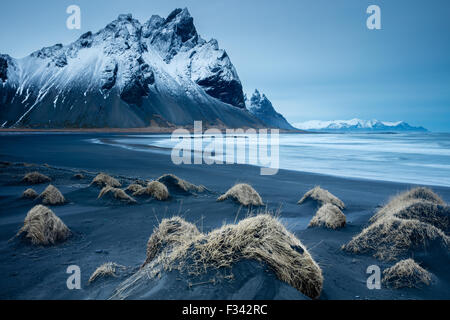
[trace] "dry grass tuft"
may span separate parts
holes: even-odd
[[[157,228],[155,227],[154,231],[147,243],[146,260],[144,265],[150,262],[164,250],[170,251],[175,247],[192,241],[201,234],[195,225],[187,222],[183,219],[179,217],[174,217],[170,219],[163,219]]]
[[[109,197],[112,199],[119,200],[128,203],[136,203],[136,200],[129,196],[124,190],[117,188],[116,188],[109,186],[105,186],[100,192],[98,196],[98,199],[102,198]]]
[[[106,277],[116,277],[116,270],[119,269],[124,269],[127,267],[111,262],[109,262],[102,265],[96,269],[90,277],[88,281],[90,284],[99,278]]]
[[[168,188],[172,188],[178,191],[190,193],[201,193],[207,190],[206,189],[205,187],[201,185],[198,186],[193,184],[178,177],[172,174],[166,174],[157,179],[157,181],[162,183],[168,187]]]
[[[26,238],[31,240],[32,244],[37,245],[52,245],[58,242],[66,240],[71,235],[70,231],[60,218],[55,215],[51,209],[41,205],[37,205],[29,211],[24,221],[24,225],[17,234],[17,236],[24,234]]]
[[[256,206],[260,206],[264,205],[262,199],[258,193],[254,188],[247,184],[237,184],[231,188],[224,194],[219,197],[216,201],[223,201],[227,199],[231,198],[235,200],[241,204],[245,206],[249,206],[251,205]]]
[[[30,188],[26,190],[25,190],[22,195],[22,198],[30,199],[34,199],[39,196],[38,195],[38,194],[34,189]]]
[[[134,184],[137,184],[143,187],[146,187],[149,182],[150,181],[146,181],[142,179],[139,179],[135,181]]]
[[[72,178],[76,180],[80,180],[85,179],[85,176],[83,174],[79,173],[75,174],[74,174]]]
[[[332,204],[327,203],[321,207],[316,213],[316,214],[309,223],[309,227],[317,226],[318,227],[324,227],[332,229],[336,229],[344,227],[346,223],[346,217],[338,207]]]
[[[36,171],[27,174],[22,178],[22,182],[29,184],[40,184],[48,182],[52,181],[51,180],[49,177]]]
[[[104,173],[100,173],[92,180],[91,185],[96,185],[100,187],[104,187],[108,186],[118,188],[116,187],[121,187],[121,183],[119,181],[112,177]]]
[[[429,223],[442,230],[448,232],[450,225],[450,209],[440,197],[427,188],[420,187],[400,194],[394,197],[369,220],[373,222],[385,217],[396,217],[406,219],[416,219],[423,222]]]
[[[450,239],[445,233],[449,228],[449,208],[440,197],[427,188],[420,187],[408,191],[395,196],[370,219],[371,224],[358,235],[353,238],[343,249],[355,253],[367,253],[372,254],[377,258],[384,260],[392,260],[414,249],[426,249],[430,242],[436,242],[440,245],[448,249],[450,243]]]
[[[127,192],[133,194],[145,188],[143,186],[139,184],[134,183],[130,185],[124,190]]]
[[[431,202],[442,205],[445,205],[445,202],[435,193],[430,189],[425,187],[418,187],[413,189],[412,189],[401,194],[396,197],[399,200],[417,199]]]
[[[52,185],[50,185],[39,195],[39,199],[41,199],[42,203],[46,205],[61,205],[65,203],[66,201],[64,197],[58,189]]]
[[[318,202],[322,205],[327,204],[327,203],[335,205],[337,207],[342,210],[345,208],[345,204],[339,199],[328,191],[324,189],[323,190],[320,186],[316,186],[316,187],[308,191],[298,202],[298,204],[302,204],[303,203],[309,199],[312,199]]]
[[[211,270],[217,270],[223,268],[231,268],[234,263],[243,260],[255,260],[266,263],[274,272],[280,280],[286,282],[310,298],[319,298],[323,283],[322,271],[299,240],[292,234],[275,218],[267,213],[245,219],[234,225],[226,225],[207,234],[200,233],[195,226],[178,217],[163,221],[150,238],[147,247],[147,259],[142,269],[119,286],[114,297],[122,297],[131,291],[139,279],[146,277],[157,277],[164,271],[178,270],[179,272],[194,276],[204,274]]]
[[[148,183],[147,187],[139,189],[139,190],[134,193],[133,192],[133,196],[149,196],[153,197],[158,200],[161,201],[167,200],[169,197],[169,192],[166,186],[162,183],[158,181],[153,181]]]
[[[394,217],[385,217],[372,224],[355,237],[347,244],[342,247],[342,249],[355,254],[372,254],[373,256],[382,260],[390,261],[406,253],[412,249],[426,249],[429,242],[436,242],[447,249],[450,243],[450,238],[444,234],[441,230],[427,223],[422,222],[418,220],[405,219],[401,219]]]
[[[421,267],[412,259],[408,259],[400,261],[390,268],[384,270],[382,282],[387,286],[395,289],[408,287],[409,288],[419,288],[423,285],[430,285],[431,281],[431,274],[426,270]]]

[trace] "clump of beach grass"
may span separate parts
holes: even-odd
[[[34,189],[30,188],[28,189],[27,189],[23,192],[22,197],[22,198],[29,199],[34,199],[38,197],[39,196],[37,192]]]
[[[428,271],[424,269],[419,265],[412,259],[408,259],[400,261],[393,266],[385,270],[384,269],[382,283],[388,287],[396,289],[403,288],[419,288],[425,285],[430,285],[431,281],[431,275]]]
[[[22,182],[24,183],[31,184],[40,184],[50,182],[51,180],[49,177],[36,171],[28,173],[22,178]]]
[[[145,188],[142,185],[135,183],[131,184],[124,190],[127,192],[133,194]]]
[[[332,204],[328,203],[319,208],[315,215],[309,223],[309,227],[324,227],[332,229],[336,229],[344,227],[346,223],[346,217],[338,207]]]
[[[253,187],[248,184],[244,184],[236,184],[225,193],[218,198],[217,201],[223,201],[230,198],[236,201],[244,206],[260,206],[264,205],[261,197],[258,193]]]
[[[298,204],[301,204],[310,199],[317,201],[320,205],[323,205],[328,203],[331,204],[335,205],[337,207],[342,210],[345,208],[345,204],[338,198],[332,194],[327,190],[323,189],[319,186],[317,186],[305,193],[303,197],[298,201]]]
[[[197,228],[194,224],[190,223],[179,217],[174,217],[170,219],[163,219],[157,228],[156,226],[147,243],[146,258],[144,265],[150,262],[164,250],[167,251],[171,251],[176,246],[182,245],[191,242],[201,235]]]
[[[147,187],[144,188],[142,187],[134,193],[133,192],[133,196],[150,196],[160,201],[168,200],[169,196],[169,192],[166,186],[162,183],[158,181],[152,181],[148,183]]]
[[[448,233],[450,226],[450,209],[442,199],[431,190],[428,188],[419,187],[400,194],[394,197],[373,216],[369,221],[374,222],[385,217],[396,217],[406,219],[416,219],[420,221],[428,223]]]
[[[117,269],[125,269],[126,267],[115,263],[113,262],[107,262],[109,263],[105,263],[97,268],[92,274],[87,282],[91,283],[95,281],[100,278],[107,277],[116,277],[116,273]]]
[[[24,234],[25,238],[29,239],[33,245],[52,245],[65,240],[71,235],[69,228],[63,223],[61,219],[54,214],[52,210],[42,205],[37,205],[30,210],[25,218],[23,227],[18,231],[17,236]]]
[[[126,203],[133,204],[131,203],[136,203],[136,200],[129,196],[124,190],[117,188],[116,188],[109,186],[105,186],[100,192],[98,196],[98,199],[108,197],[112,199],[119,200]]]
[[[445,203],[441,197],[440,197],[429,188],[423,187],[416,187],[399,195],[395,197],[398,200],[402,201],[410,199],[418,199],[431,202],[442,205],[446,204]]]
[[[147,185],[149,181],[146,181],[142,179],[138,179],[133,183],[136,184],[137,184],[143,187],[147,186]]]
[[[74,174],[72,178],[76,180],[80,180],[85,179],[85,178],[84,174],[80,173],[75,173],[77,174]]]
[[[347,244],[342,247],[343,250],[357,254],[370,254],[379,259],[388,261],[393,260],[402,255],[406,254],[409,250],[418,249],[426,249],[429,244],[434,242],[448,250],[450,239],[443,231],[430,224],[414,219],[402,219],[395,217],[385,217],[373,223],[364,229]]]
[[[61,205],[65,203],[66,201],[64,197],[60,191],[55,187],[53,185],[49,185],[39,196],[39,198],[43,204],[48,205]]]
[[[217,270],[223,268],[231,268],[233,264],[243,260],[254,260],[264,263],[273,270],[277,277],[295,288],[307,296],[314,299],[319,297],[323,286],[323,279],[322,272],[307,250],[299,240],[283,226],[279,220],[269,214],[263,214],[241,220],[238,224],[226,225],[207,234],[200,233],[197,228],[178,217],[163,221],[159,227],[150,238],[147,248],[147,260],[141,270],[125,281],[117,288],[113,298],[125,298],[132,293],[138,282],[143,279],[154,278],[160,276],[162,272],[175,270],[193,276],[204,274],[211,270]]]
[[[116,188],[121,187],[121,183],[116,179],[104,173],[100,173],[92,180],[91,185],[95,185],[100,187],[104,187],[108,186]]]
[[[174,190],[175,191],[189,193],[201,193],[207,190],[206,189],[205,187],[201,185],[197,186],[172,174],[165,174],[157,179],[157,181],[162,183],[167,187]]]
[[[345,250],[354,253],[367,253],[372,254],[377,258],[384,260],[393,260],[400,256],[405,255],[408,251],[416,249],[425,250],[430,243],[436,243],[447,250],[450,243],[450,238],[445,234],[449,228],[449,208],[441,198],[428,188],[420,187],[402,193],[392,198],[387,204],[377,211],[375,215],[370,219],[371,225],[364,229],[347,244],[342,247]]]

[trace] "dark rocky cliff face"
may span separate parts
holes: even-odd
[[[0,55],[0,78],[2,81],[6,81],[7,80],[7,76],[8,62],[6,56]]]

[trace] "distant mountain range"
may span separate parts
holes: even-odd
[[[425,132],[429,130],[422,127],[414,127],[403,121],[393,122],[388,122],[376,120],[369,120],[353,119],[351,120],[337,120],[329,121],[313,120],[294,124],[293,126],[301,130],[335,132]]]
[[[58,44],[41,49],[22,59],[16,59],[4,54],[0,56],[0,128],[122,128],[192,126],[195,120],[202,120],[206,126],[233,127],[259,127],[274,126],[286,128],[291,127],[274,109],[265,96],[253,100],[250,104],[251,111],[247,110],[242,85],[235,68],[226,52],[220,48],[215,38],[207,41],[201,38],[187,9],[176,9],[165,18],[155,15],[142,24],[129,14],[123,14],[96,33],[88,32],[69,45]]]

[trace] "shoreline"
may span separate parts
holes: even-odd
[[[135,128],[53,128],[49,129],[35,128],[37,129],[29,128],[0,128],[0,132],[21,132],[28,133],[37,132],[44,133],[48,132],[53,133],[156,133],[154,134],[163,133],[171,133],[175,130],[180,129],[184,129],[190,131],[191,133],[195,132],[193,126],[175,126],[173,127],[157,127]],[[301,130],[291,130],[277,129],[281,133],[290,133],[297,134],[301,133],[306,134],[314,134],[317,132],[312,132]],[[202,129],[206,130],[211,128],[218,129],[225,133],[226,130],[233,130],[238,128],[230,128],[226,128],[222,126],[206,126]],[[272,130],[272,128],[252,128],[256,130],[263,129]],[[243,130],[253,129],[249,127],[239,128],[240,129],[245,129]]]
[[[365,255],[352,255],[339,249],[364,228],[378,207],[400,192],[412,188],[411,184],[350,179],[319,174],[282,170],[275,176],[260,176],[258,167],[247,165],[185,165],[177,166],[171,163],[170,156],[160,153],[148,153],[86,142],[84,135],[8,135],[0,139],[1,161],[21,162],[22,165],[0,166],[0,204],[3,208],[0,223],[0,299],[107,299],[113,289],[130,275],[123,275],[92,285],[87,285],[90,273],[105,262],[112,261],[125,266],[132,272],[140,267],[145,259],[147,242],[155,227],[165,218],[179,215],[205,232],[245,218],[250,213],[233,201],[217,202],[217,198],[237,182],[250,183],[261,196],[269,211],[274,212],[288,229],[302,242],[322,269],[325,281],[321,299],[416,299],[448,299],[447,279],[438,272],[440,283],[420,290],[369,290],[365,287],[367,266],[377,264],[383,269],[393,265]],[[30,186],[40,194],[48,184],[29,186],[19,183],[24,173],[39,171],[51,177],[51,183],[61,191],[68,201],[66,205],[50,207],[75,234],[71,239],[54,247],[32,247],[18,240],[9,241],[19,230],[28,211],[36,204],[31,200],[20,199],[21,193]],[[137,179],[155,179],[168,172],[197,185],[203,185],[211,192],[197,195],[174,194],[168,201],[138,200],[138,204],[130,205],[106,202],[96,199],[100,190],[88,186],[97,172],[105,172],[120,180],[124,188]],[[320,228],[308,228],[308,224],[318,209],[313,202],[298,206],[297,201],[316,184],[328,190],[344,202],[348,226],[337,231]],[[155,286],[154,299],[188,299],[195,296],[183,283],[172,279],[168,288]],[[290,300],[299,298],[290,290],[272,278],[269,287],[263,278],[251,278],[254,283],[268,289],[264,297],[269,300],[278,295]],[[65,285],[67,279],[66,267],[74,264],[81,267],[83,290],[66,290]],[[227,297],[219,285],[211,286],[198,286],[195,297],[209,300],[211,289],[221,297]],[[450,187],[433,188],[445,201],[450,202]],[[241,291],[243,299],[256,299],[248,288]],[[86,177],[82,180],[73,180],[74,173],[83,173]],[[35,166],[24,166],[23,163],[35,163]]]

